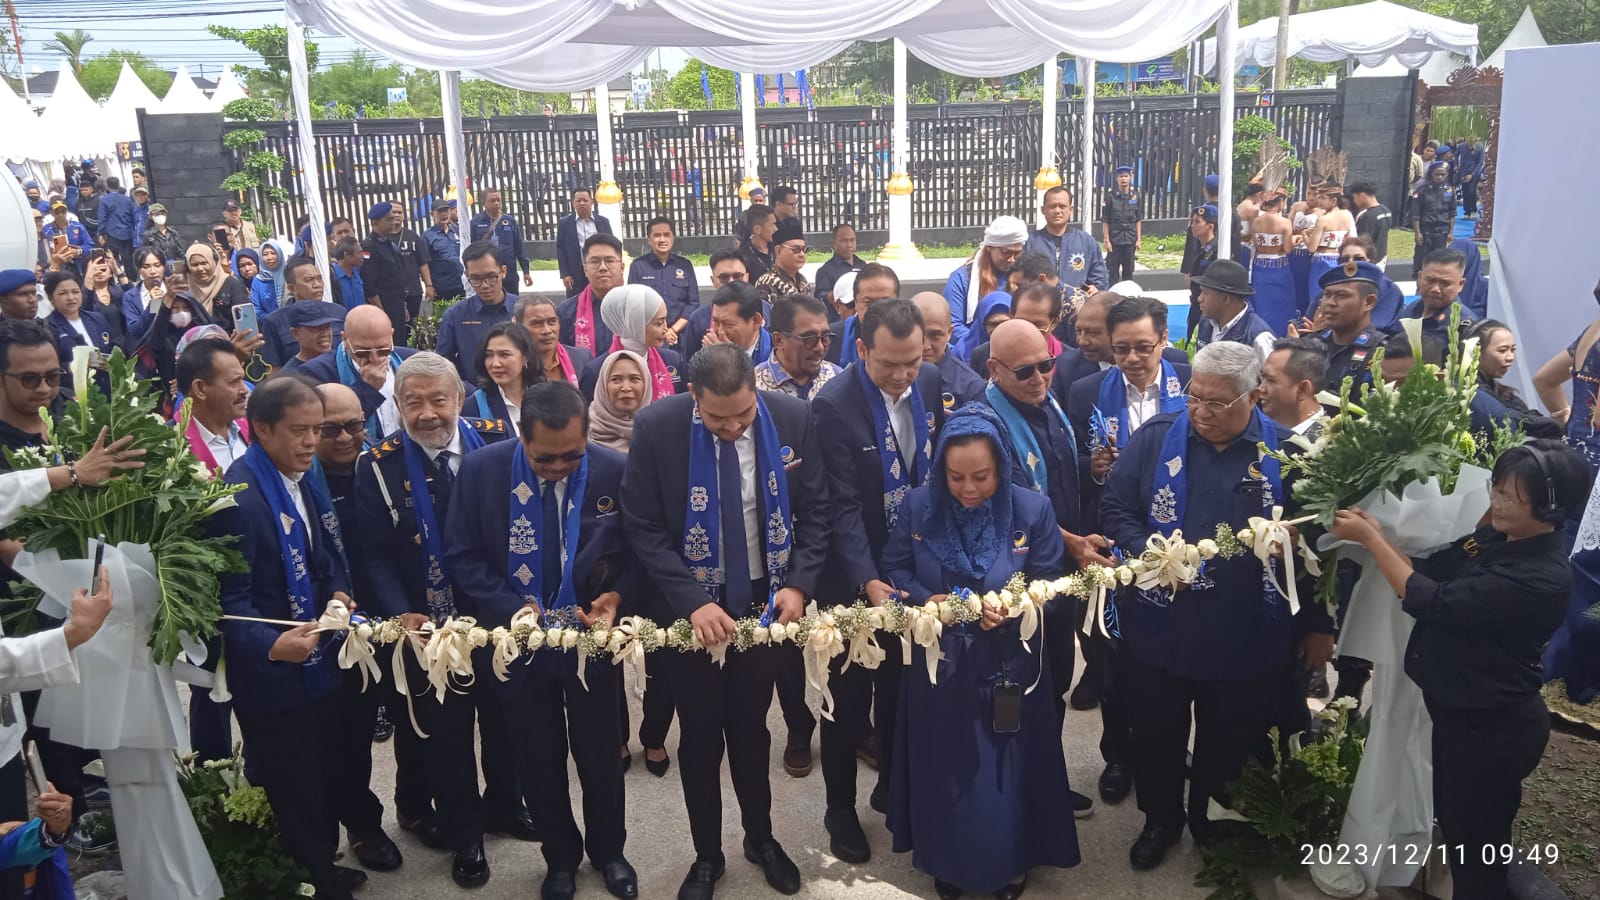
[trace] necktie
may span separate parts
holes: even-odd
[[[546,607],[550,606],[559,595],[563,569],[561,555],[563,545],[560,518],[560,505],[557,500],[557,483],[548,481],[543,484],[542,501],[543,522],[541,529],[543,544],[541,555],[542,565],[542,582],[544,588]]]
[[[753,600],[743,504],[741,469],[735,442],[719,439],[718,469],[719,473],[719,499],[723,553],[723,567],[725,580],[724,607],[726,612],[736,620],[750,613]]]
[[[442,526],[453,483],[453,474],[450,464],[453,451],[443,450],[434,458],[435,474],[432,492],[436,514],[436,518]]]

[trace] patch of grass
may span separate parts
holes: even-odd
[[[1554,863],[1541,862],[1542,869],[1570,897],[1592,897],[1600,887],[1600,802],[1600,744],[1589,737],[1554,729],[1540,766],[1524,782],[1522,807],[1515,825],[1514,845],[1524,852],[1535,846],[1554,845],[1560,855]]]

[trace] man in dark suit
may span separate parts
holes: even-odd
[[[318,383],[341,383],[353,389],[360,399],[367,428],[367,443],[370,447],[401,428],[401,420],[394,393],[395,371],[401,363],[418,351],[395,344],[393,327],[388,316],[378,306],[362,306],[349,311],[345,316],[343,341],[332,350],[299,366],[296,371]]]
[[[545,623],[588,627],[601,617],[616,624],[628,569],[619,499],[625,456],[587,441],[588,416],[582,400],[569,384],[546,382],[530,387],[521,405],[520,441],[508,441],[468,456],[459,472],[446,541],[446,559],[464,609],[487,627],[507,625],[524,608],[543,613]],[[575,653],[546,648],[510,667],[510,681],[488,680],[503,710],[529,800],[541,828],[547,872],[540,895],[546,900],[570,900],[576,892],[575,875],[585,851],[615,897],[638,897],[637,875],[622,853],[626,836],[622,768],[617,749],[624,740],[615,701],[623,671],[606,660],[591,661],[580,680]],[[538,585],[526,565],[511,575],[509,533],[537,538],[527,552],[540,572]],[[583,792],[584,833],[576,825],[568,792],[568,737]],[[510,526],[512,504],[540,509]],[[571,568],[564,572],[559,546],[572,559]],[[539,517],[541,531],[533,535],[531,518]]]
[[[366,790],[366,784],[352,785],[343,762],[351,751],[342,722],[352,706],[356,685],[337,667],[338,640],[316,631],[316,620],[331,599],[350,603],[348,576],[339,562],[338,526],[330,501],[303,478],[314,460],[324,406],[315,386],[291,374],[267,381],[253,393],[248,410],[253,442],[245,456],[228,468],[227,481],[245,486],[232,506],[205,520],[208,534],[236,536],[248,569],[223,576],[220,602],[226,614],[304,622],[293,629],[256,622],[222,622],[234,708],[245,741],[251,749],[250,779],[265,788],[285,851],[307,870],[318,896],[346,900],[367,878],[360,870],[334,865],[340,817],[353,789]],[[402,861],[399,852],[374,820],[362,840],[373,868],[397,868]]]
[[[924,319],[924,361],[937,366],[941,375],[941,401],[947,413],[973,400],[981,400],[987,380],[949,351],[951,326],[949,306],[940,292],[924,291],[911,298]]]
[[[1051,392],[1065,409],[1069,402],[1068,392],[1073,383],[1087,376],[1104,372],[1113,365],[1110,339],[1106,327],[1106,316],[1109,309],[1124,298],[1120,295],[1109,291],[1099,291],[1085,299],[1075,315],[1077,347],[1065,346],[1057,359],[1057,364],[1051,380]],[[1162,349],[1162,358],[1176,364],[1187,364],[1188,359],[1183,350],[1168,346]]]
[[[507,273],[503,281],[505,294],[515,295],[517,291],[516,271],[520,265],[523,286],[531,288],[530,262],[525,251],[521,228],[517,220],[503,211],[503,193],[496,189],[489,189],[483,192],[483,210],[470,221],[469,243],[489,239],[497,248],[500,261]]]
[[[830,486],[829,518],[833,528],[826,568],[817,593],[823,604],[850,603],[862,595],[874,606],[901,596],[877,563],[905,495],[928,478],[932,469],[932,442],[944,418],[939,369],[923,360],[922,317],[910,301],[890,298],[872,303],[861,323],[857,349],[860,358],[822,388],[812,403],[813,427],[819,433]],[[856,813],[856,748],[869,729],[869,715],[876,686],[879,783],[873,792],[874,808],[886,809],[901,664],[897,642],[888,641],[889,658],[874,671],[855,666],[836,674],[830,685],[836,704],[833,722],[823,722],[821,756],[827,795],[825,822],[834,856],[851,863],[865,863],[872,854]]]
[[[687,324],[679,334],[675,348],[684,360],[690,359],[705,343],[705,336],[713,330],[711,304],[702,304],[689,315]],[[750,283],[747,268],[741,256],[736,251],[724,250],[711,255],[709,262],[713,293],[732,282]],[[763,316],[770,317],[770,305],[763,305]]]
[[[357,519],[350,531],[360,551],[356,558],[373,590],[364,607],[382,618],[399,617],[414,631],[431,619],[436,625],[459,612],[443,555],[443,527],[451,505],[455,476],[465,455],[511,432],[504,421],[460,418],[465,389],[452,362],[426,350],[410,357],[395,371],[395,397],[402,411],[402,427],[358,460],[356,479]],[[462,887],[486,884],[491,874],[482,844],[486,828],[534,840],[532,824],[523,808],[509,752],[505,721],[487,694],[487,684],[481,680],[465,693],[448,692],[442,701],[394,696],[394,709],[407,708],[429,737],[421,740],[421,754],[397,754],[397,781],[428,783],[433,814],[401,823],[431,847],[455,851],[451,877]],[[478,789],[478,762],[473,740],[475,717],[483,733],[483,765],[488,801],[501,807],[488,816]],[[410,685],[424,683],[424,674],[413,654],[405,657]],[[396,742],[414,742],[407,722]],[[478,707],[487,707],[489,714],[474,716]]]
[[[569,296],[579,294],[592,280],[585,267],[588,240],[596,234],[612,235],[613,231],[608,220],[594,211],[594,195],[588,187],[577,186],[571,190],[572,212],[560,219],[557,226],[556,247],[560,276]]]
[[[613,334],[602,319],[601,310],[605,296],[613,289],[623,284],[623,243],[612,234],[596,234],[585,241],[582,248],[582,264],[588,279],[557,307],[560,326],[560,343],[589,351],[596,358],[610,352]]]
[[[1168,361],[1163,354],[1167,341],[1167,310],[1165,304],[1153,298],[1133,297],[1119,300],[1106,314],[1110,351],[1115,364],[1103,372],[1082,377],[1069,390],[1068,415],[1082,452],[1089,459],[1090,481],[1086,486],[1086,510],[1097,509],[1116,456],[1143,423],[1162,413],[1184,409],[1183,392],[1191,374],[1187,364]],[[1086,701],[1099,692],[1103,726],[1101,751],[1106,763],[1098,785],[1102,800],[1113,805],[1125,798],[1132,787],[1133,777],[1129,715],[1109,659],[1114,647],[1092,627],[1085,646],[1086,672],[1072,698],[1075,708],[1092,708]],[[1103,415],[1105,427],[1096,427],[1096,410]],[[1124,552],[1138,554],[1142,547],[1123,547]]]
[[[827,482],[818,441],[805,402],[776,393],[757,394],[750,357],[730,344],[703,348],[688,364],[691,392],[655,401],[637,415],[621,491],[625,524],[632,551],[654,582],[658,622],[687,618],[706,647],[733,639],[737,619],[770,609],[774,621],[792,622],[802,615],[807,596],[814,595],[826,560],[828,536]],[[678,894],[679,900],[710,900],[725,866],[721,843],[721,761],[725,748],[743,823],[745,857],[761,866],[769,884],[784,894],[799,892],[799,871],[772,836],[766,717],[772,700],[778,652],[797,652],[789,647],[760,646],[728,653],[722,668],[705,652],[665,653],[680,721],[680,768],[696,858]],[[768,567],[763,549],[790,540],[784,568]],[[782,468],[790,521],[763,526],[783,511],[776,469]],[[716,546],[693,537],[718,520]],[[691,572],[689,558],[703,564]]]

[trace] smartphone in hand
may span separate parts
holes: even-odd
[[[252,303],[244,303],[232,306],[235,330],[242,333],[247,332],[259,334],[259,327],[257,319],[257,311]]]

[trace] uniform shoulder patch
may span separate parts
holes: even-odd
[[[504,419],[473,418],[469,420],[473,428],[481,433],[502,434],[507,432],[508,426]]]
[[[399,450],[401,446],[399,438],[391,438],[372,448],[368,451],[371,455],[374,461],[376,461]]]

